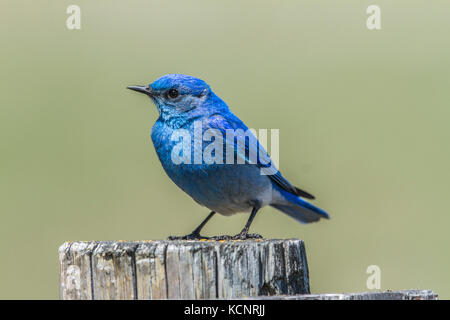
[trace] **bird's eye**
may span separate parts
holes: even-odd
[[[179,93],[178,90],[174,89],[170,89],[168,92],[168,96],[173,99],[177,97],[178,97]]]

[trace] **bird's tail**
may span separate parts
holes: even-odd
[[[285,200],[281,203],[275,203],[270,205],[279,210],[293,218],[298,221],[302,223],[309,223],[317,221],[322,218],[330,219],[328,213],[306,201],[301,198],[281,189],[281,194]]]

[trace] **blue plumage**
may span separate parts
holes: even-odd
[[[257,211],[264,206],[270,205],[303,223],[315,222],[322,218],[328,218],[328,214],[300,197],[313,198],[310,194],[295,187],[286,180],[274,166],[267,154],[254,135],[228,137],[227,133],[240,129],[247,133],[247,126],[229,110],[228,106],[213,92],[207,83],[202,80],[189,76],[177,74],[170,74],[160,78],[148,86],[131,86],[130,89],[147,94],[157,106],[160,115],[152,129],[151,137],[157,154],[166,173],[178,186],[200,204],[213,211],[193,233],[182,238],[199,238],[200,230],[215,212],[225,215],[230,215],[240,212],[251,212],[250,218],[242,232],[235,237],[242,239],[257,235],[249,235],[248,230]],[[206,156],[208,144],[204,142],[205,136],[212,132],[211,142],[221,142],[219,134],[223,137],[223,148],[216,148],[210,154],[216,161],[209,164]],[[257,156],[252,158],[252,142],[256,143]],[[174,161],[175,156],[183,156],[184,162]],[[180,153],[177,148],[180,144],[184,145]],[[230,155],[234,162],[229,164]],[[192,147],[186,149],[187,144]]]

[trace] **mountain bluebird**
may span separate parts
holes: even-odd
[[[312,195],[294,186],[282,176],[256,138],[242,121],[230,111],[226,103],[217,96],[206,82],[191,76],[176,74],[164,75],[148,86],[129,86],[128,89],[143,93],[151,99],[159,111],[159,117],[152,128],[151,136],[156,152],[165,171],[175,184],[201,205],[208,208],[212,211],[191,234],[181,237],[169,237],[173,239],[201,239],[200,231],[208,221],[216,212],[227,216],[241,212],[250,212],[250,216],[243,230],[235,236],[212,237],[218,239],[245,239],[262,237],[257,234],[248,234],[249,228],[258,210],[265,206],[270,205],[302,223],[316,222],[321,218],[329,218],[328,213],[301,198],[314,199]],[[216,131],[213,135],[215,142],[225,141],[222,149],[217,147],[211,154],[216,157],[212,163],[205,156],[205,136],[211,128]],[[255,141],[258,151],[258,156],[252,160],[250,156],[251,141]],[[236,135],[229,139],[228,132],[240,130],[247,132],[246,135]],[[187,134],[189,138],[187,147],[178,148],[181,138],[186,139]],[[216,132],[221,133],[225,137],[222,141]],[[177,156],[183,152],[183,162]],[[200,138],[194,132],[199,129]]]

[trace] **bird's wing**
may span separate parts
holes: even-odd
[[[249,164],[254,164],[276,184],[283,189],[297,196],[300,196],[309,199],[314,199],[315,197],[309,193],[298,188],[292,185],[288,180],[284,178],[280,172],[272,162],[269,155],[253,134],[250,135],[256,140],[257,146],[257,159],[256,163],[251,163],[250,152],[250,139],[237,135],[233,142],[229,141],[225,143],[233,143],[236,160],[239,158]],[[228,114],[226,118],[219,114],[214,114],[208,118],[207,127],[220,130],[225,138],[226,136],[226,130],[229,129],[238,130],[236,129],[248,130],[247,126],[238,118],[232,114]],[[224,158],[224,163],[226,163],[226,152],[225,145],[223,154]],[[245,141],[238,144],[238,140],[243,138]],[[263,162],[259,155],[265,155]]]

